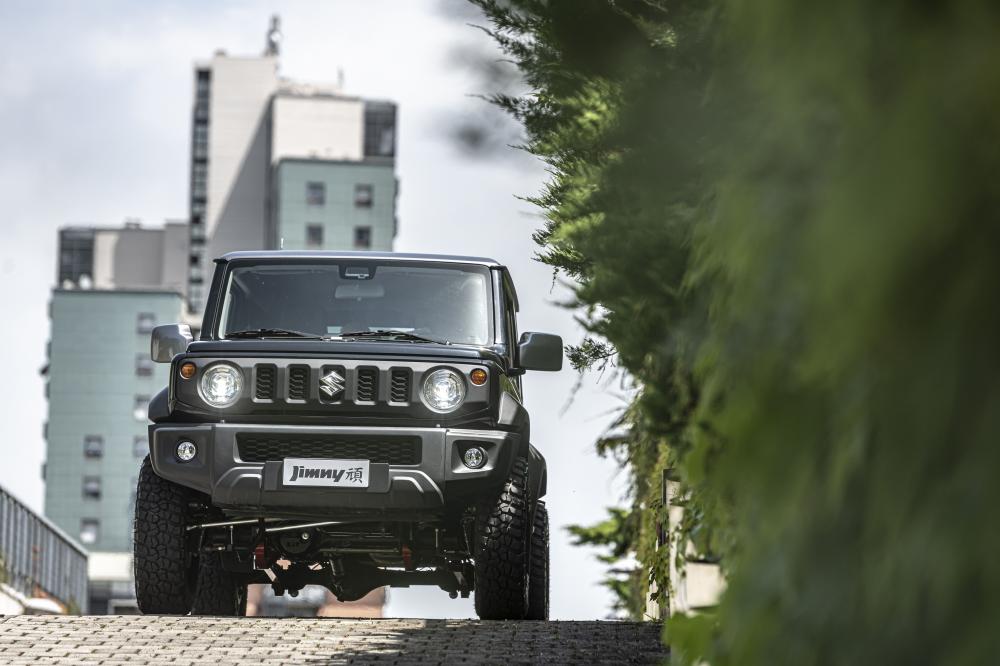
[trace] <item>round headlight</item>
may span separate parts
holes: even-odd
[[[427,375],[423,382],[421,393],[421,397],[425,405],[434,412],[445,413],[453,411],[459,407],[465,398],[466,388],[463,378],[455,371],[448,369],[438,369]]]
[[[221,408],[230,406],[236,402],[242,391],[243,379],[241,371],[232,365],[220,363],[212,366],[203,372],[199,385],[199,392],[203,400],[212,407]]]

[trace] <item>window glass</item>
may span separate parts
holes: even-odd
[[[100,477],[94,476],[85,476],[83,479],[83,497],[86,499],[100,499],[101,495],[101,481]]]
[[[102,436],[96,435],[87,435],[84,439],[84,456],[87,458],[99,458],[103,456],[104,448],[104,441]]]
[[[136,395],[134,401],[133,417],[138,421],[147,421],[148,417],[148,410],[150,399],[150,397],[146,395]]]
[[[224,338],[227,333],[266,328],[286,329],[327,337],[348,332],[390,330],[457,344],[485,345],[490,343],[492,330],[491,285],[488,267],[475,265],[428,262],[367,261],[348,264],[294,262],[232,267],[228,275],[218,336]]]
[[[321,182],[306,182],[306,201],[308,205],[315,205],[320,206],[325,205],[326,195],[325,184]]]
[[[137,332],[141,334],[146,334],[151,333],[156,324],[156,319],[155,314],[146,312],[137,314]]]
[[[318,224],[310,224],[306,226],[306,246],[310,249],[318,249],[323,247],[324,229],[322,225]]]
[[[360,226],[354,228],[354,249],[366,250],[371,248],[371,227],[367,226]]]
[[[373,186],[370,184],[357,184],[355,186],[354,203],[356,207],[360,207],[367,208],[372,206],[373,200]]]
[[[148,377],[153,375],[154,367],[153,362],[147,354],[143,353],[138,353],[136,356],[135,370],[136,376],[143,377]]]
[[[80,538],[80,542],[85,545],[90,545],[95,543],[98,541],[100,534],[100,522],[95,519],[81,519]]]

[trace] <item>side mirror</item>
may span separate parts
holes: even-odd
[[[156,326],[152,331],[150,351],[153,362],[167,363],[171,362],[175,356],[186,351],[193,338],[190,327],[184,323]]]
[[[550,334],[534,332],[524,332],[518,344],[518,367],[527,370],[558,371],[562,369],[563,359],[563,343],[560,336]]]

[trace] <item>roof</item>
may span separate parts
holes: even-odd
[[[228,253],[215,261],[220,262],[226,262],[234,260],[246,260],[263,259],[267,260],[282,259],[319,259],[342,260],[383,260],[417,262],[433,262],[475,264],[495,268],[500,268],[504,266],[493,259],[481,257],[446,255],[384,252],[342,251],[321,251],[272,250],[268,251],[238,251]]]

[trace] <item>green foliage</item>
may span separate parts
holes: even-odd
[[[666,635],[681,663],[742,664],[989,663],[1000,649],[1000,532],[990,510],[1000,504],[1000,313],[995,292],[1000,283],[1000,185],[1000,6],[988,0],[949,3],[764,1],[572,0],[481,0],[498,40],[521,69],[534,94],[495,100],[525,124],[528,150],[547,161],[552,179],[534,201],[545,211],[538,258],[575,280],[577,304],[593,338],[571,351],[574,367],[613,358],[640,391],[622,420],[628,434],[600,445],[624,463],[632,481],[632,504],[598,525],[573,531],[579,542],[608,544],[610,556],[634,552],[664,590],[664,553],[654,549],[661,469],[676,469],[690,498],[682,537],[692,537],[702,552],[720,556],[730,583],[716,614],[670,620]],[[645,577],[617,577],[624,604],[634,614],[646,595]]]

